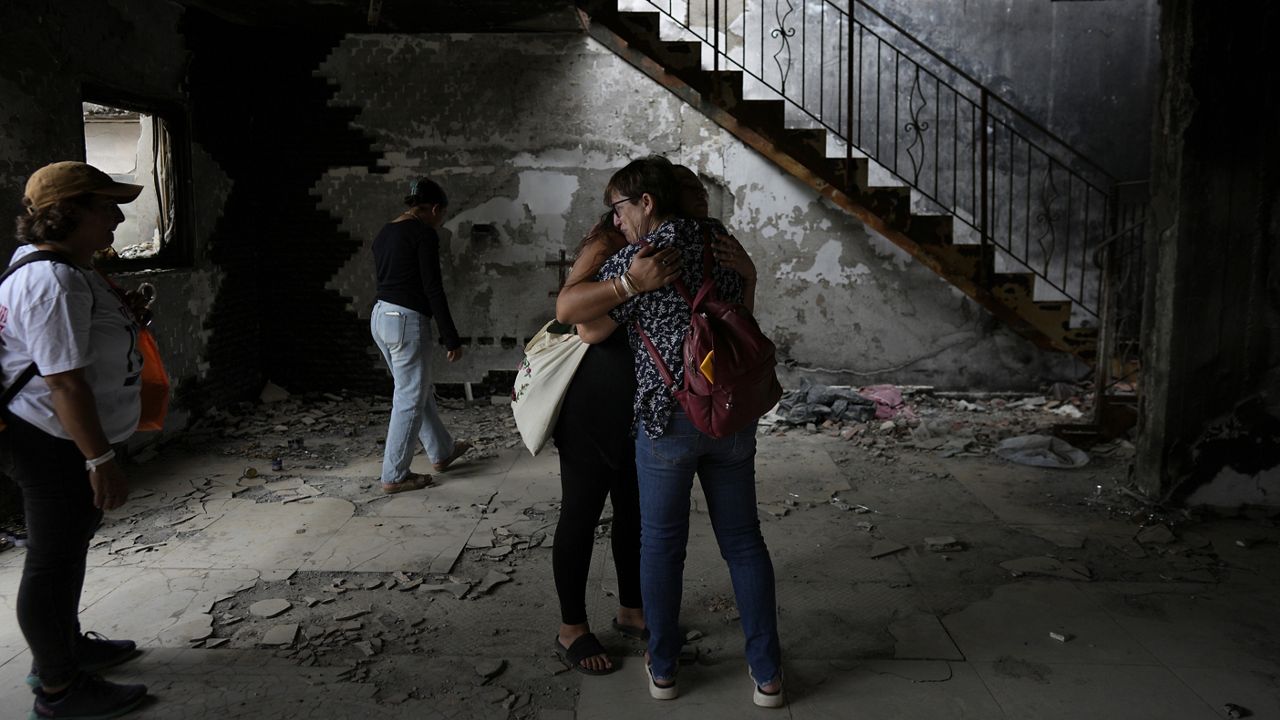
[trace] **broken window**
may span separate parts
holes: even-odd
[[[144,188],[137,200],[120,206],[126,220],[117,227],[112,249],[117,257],[126,260],[141,260],[174,255],[169,246],[174,244],[179,224],[178,171],[172,122],[164,116],[142,110],[84,101],[82,105],[86,162],[104,171],[118,181],[140,185]]]

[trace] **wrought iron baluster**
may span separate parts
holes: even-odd
[[[911,142],[905,149],[912,166],[913,175],[912,180],[914,185],[920,185],[919,179],[925,158],[923,133],[929,129],[930,123],[926,120],[921,120],[920,115],[928,104],[920,85],[920,67],[916,64],[911,88],[908,98],[908,112],[911,119],[903,128],[905,132],[912,134]],[[919,101],[917,106],[917,97]]]
[[[1055,256],[1057,242],[1055,224],[1060,219],[1060,212],[1054,209],[1054,205],[1059,198],[1059,194],[1054,177],[1054,162],[1049,158],[1038,201],[1040,206],[1036,215],[1036,222],[1043,228],[1036,240],[1037,244],[1045,259],[1044,264],[1044,274],[1048,274],[1051,258]],[[1063,287],[1067,286],[1066,268],[1070,263],[1064,263]]]
[[[774,39],[780,39],[781,43],[778,49],[772,56],[781,76],[780,86],[782,95],[786,96],[786,83],[791,69],[792,63],[790,40],[796,33],[795,28],[786,28],[787,19],[793,13],[795,9],[790,0],[775,0],[774,14],[778,26],[770,31],[770,37]],[[780,7],[781,2],[786,2],[787,8],[786,13],[781,13]],[[779,58],[785,51],[786,61],[785,69]]]

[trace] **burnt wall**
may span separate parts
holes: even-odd
[[[1158,38],[1160,4],[1155,0],[1105,0],[1083,1],[1018,0],[867,0],[867,4],[1038,122],[1042,124],[1121,180],[1145,179],[1148,173],[1152,122],[1160,54]],[[877,20],[864,14],[858,18],[875,28]]]
[[[1279,441],[1273,430],[1280,369],[1280,189],[1276,170],[1280,163],[1280,93],[1273,83],[1255,83],[1256,70],[1274,65],[1267,43],[1280,28],[1280,11],[1273,5],[1245,4],[1226,11],[1205,1],[1171,0],[1163,4],[1162,41],[1164,51],[1156,138],[1153,149],[1153,204],[1147,239],[1149,272],[1144,322],[1146,339],[1139,453],[1140,480],[1150,493],[1185,495],[1232,467],[1249,477],[1262,470],[1248,452],[1203,452],[1211,438],[1249,437],[1242,447],[1265,451]]]
[[[190,85],[195,113],[194,133],[236,183],[211,242],[210,260],[227,274],[210,318],[209,372],[193,390],[205,405],[221,397],[253,397],[267,379],[294,392],[345,389],[386,390],[386,379],[368,371],[374,349],[367,329],[349,306],[349,300],[324,286],[360,245],[318,206],[311,188],[328,168],[355,166],[377,170],[370,142],[348,124],[355,113],[328,106],[334,88],[312,74],[339,38],[324,34],[241,26],[192,10],[183,25],[193,51]]]

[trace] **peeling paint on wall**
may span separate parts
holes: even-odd
[[[320,68],[320,74],[338,85],[333,104],[361,110],[355,123],[378,140],[388,172],[374,175],[362,169],[333,170],[314,188],[322,206],[367,245],[330,281],[329,287],[353,299],[354,309],[366,318],[373,299],[372,265],[367,246],[382,224],[394,216],[408,179],[424,174],[442,183],[450,197],[450,214],[442,233],[446,287],[461,334],[474,342],[463,361],[441,368],[441,382],[476,381],[491,369],[516,367],[519,347],[502,348],[499,338],[525,339],[553,315],[560,252],[572,254],[581,236],[604,210],[600,195],[610,175],[632,157],[655,152],[692,167],[709,185],[712,207],[753,256],[762,279],[756,308],[763,327],[778,339],[783,358],[816,380],[846,381],[887,371],[884,379],[951,386],[1006,387],[1035,384],[1055,363],[955,296],[951,287],[896,248],[597,44],[579,35],[542,34],[534,38],[507,35],[441,36],[347,36]],[[429,82],[387,88],[388,58],[403,77],[431,78]],[[477,225],[491,225],[495,233],[473,233]]]

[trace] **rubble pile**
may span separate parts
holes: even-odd
[[[941,457],[986,456],[1004,441],[1025,436],[1048,435],[1052,427],[1084,417],[1091,410],[1092,396],[1088,388],[1056,383],[1046,388],[1044,394],[938,392],[933,387],[880,385],[862,388],[807,384],[785,393],[776,408],[762,419],[761,425],[779,435],[794,432],[822,433],[849,441],[866,449],[871,456],[892,463],[900,450],[913,449],[935,452]],[[1122,439],[1101,448],[1104,453],[1132,452],[1132,445]],[[1065,454],[1070,452],[1060,440],[1051,447]]]
[[[244,401],[225,408],[213,408],[192,423],[179,440],[189,447],[203,446],[214,440],[239,440],[243,442],[223,443],[224,453],[272,460],[271,470],[278,472],[286,468],[329,469],[344,467],[350,458],[378,454],[384,439],[387,417],[391,408],[390,398],[342,393],[309,393],[294,395],[269,382],[257,402]],[[476,458],[490,457],[520,442],[508,409],[454,400],[436,399],[442,415],[454,436],[472,441],[474,448],[469,456]],[[134,458],[135,462],[144,462],[150,458],[145,454]]]

